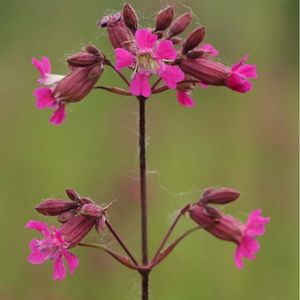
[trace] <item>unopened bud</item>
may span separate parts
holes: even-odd
[[[95,217],[100,217],[103,213],[103,212],[102,208],[94,204],[86,204],[84,205],[83,205],[80,211],[81,214],[86,216]]]
[[[195,204],[196,205],[192,205],[189,209],[189,213],[192,219],[202,227],[204,228],[209,227],[216,223],[216,219],[208,213],[203,205],[199,205]]]
[[[63,200],[57,199],[47,199],[43,201],[40,204],[34,208],[37,211],[41,214],[51,216],[56,216],[62,213],[73,209],[78,208],[78,204],[76,202]]]
[[[123,8],[123,17],[125,25],[133,32],[134,32],[137,30],[138,26],[138,19],[135,11],[133,8],[130,4],[126,3]]]
[[[174,15],[174,10],[172,6],[169,6],[159,12],[156,17],[155,27],[155,31],[163,31],[167,29],[170,25],[172,22]]]
[[[183,44],[182,49],[182,53],[185,54],[196,47],[203,41],[205,34],[205,28],[203,27],[199,27],[192,31],[192,32],[187,38]]]
[[[89,45],[84,48],[81,52],[74,54],[67,58],[67,61],[70,66],[77,67],[84,67],[99,63],[101,63],[104,59],[104,57],[95,46],[91,45]]]
[[[231,202],[235,200],[239,197],[240,193],[237,191],[233,189],[229,188],[222,188],[214,190],[213,190],[208,193],[204,194],[203,195],[200,201],[201,203],[208,204],[226,204]]]
[[[230,73],[230,69],[221,63],[208,59],[201,58],[197,59],[184,59],[179,61],[179,65],[184,72],[192,76],[197,79],[203,83],[210,85],[220,86],[225,85],[225,81]]]
[[[80,197],[78,193],[73,189],[69,188],[68,188],[66,189],[65,190],[65,191],[67,195],[70,199],[74,201],[78,201]]]
[[[124,20],[122,16],[122,13],[118,13],[113,15],[102,18],[98,24],[101,27],[107,27],[108,37],[111,43],[114,48],[123,48],[130,49],[132,44],[133,38],[133,36],[131,30],[125,25]]]
[[[189,12],[182,15],[175,19],[173,23],[171,25],[169,31],[169,37],[172,37],[181,33],[186,29],[191,22],[192,20],[192,14],[193,13]]]

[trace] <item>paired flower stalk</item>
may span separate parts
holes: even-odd
[[[242,94],[251,90],[252,84],[249,79],[257,77],[255,65],[247,64],[248,55],[244,56],[239,63],[229,67],[216,60],[220,53],[210,44],[202,44],[205,36],[205,27],[197,27],[184,39],[178,36],[185,31],[192,21],[192,14],[188,12],[174,19],[174,11],[172,6],[168,6],[157,14],[154,28],[140,28],[137,14],[129,4],[125,4],[122,11],[113,15],[104,17],[99,21],[98,26],[105,29],[115,53],[115,63],[111,62],[102,52],[92,45],[86,46],[82,51],[67,58],[69,72],[65,75],[52,75],[50,60],[44,56],[40,61],[33,57],[32,62],[40,73],[39,86],[34,92],[37,108],[42,109],[49,108],[54,110],[49,122],[57,126],[64,121],[66,113],[65,108],[68,104],[82,101],[93,89],[102,89],[119,95],[133,96],[138,99],[140,112],[139,125],[140,178],[141,182],[141,209],[142,263],[139,263],[107,219],[107,211],[110,205],[103,207],[88,198],[80,197],[73,189],[67,189],[66,192],[70,200],[52,199],[45,200],[35,208],[38,213],[48,216],[55,216],[62,225],[58,228],[39,221],[29,221],[25,227],[39,231],[43,236],[42,240],[35,239],[30,242],[31,253],[28,260],[34,264],[40,264],[47,260],[53,261],[54,270],[53,279],[63,279],[66,275],[66,262],[72,275],[78,266],[78,259],[69,250],[76,246],[82,246],[95,248],[105,251],[125,266],[138,271],[142,277],[142,300],[148,299],[149,281],[150,270],[168,256],[178,243],[195,230],[203,229],[219,239],[236,243],[234,259],[236,265],[239,269],[243,267],[243,258],[254,259],[260,247],[255,237],[265,234],[265,224],[269,223],[269,218],[263,217],[260,209],[254,210],[249,216],[245,225],[231,215],[225,215],[212,205],[225,205],[236,200],[240,193],[230,188],[207,189],[196,203],[188,204],[181,209],[165,235],[153,258],[148,260],[146,168],[145,121],[145,111],[147,100],[152,94],[162,93],[170,89],[176,91],[178,102],[184,107],[194,107],[195,103],[191,95],[195,88],[206,88],[210,86],[225,86]],[[125,255],[114,252],[105,245],[81,243],[85,237],[94,227],[100,235],[104,229],[110,231],[125,253]],[[121,87],[96,85],[106,67],[112,68],[126,85],[126,89]],[[183,215],[188,215],[198,225],[166,245],[179,220]],[[125,68],[131,70],[131,79],[127,78],[122,72]]]

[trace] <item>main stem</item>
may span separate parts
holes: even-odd
[[[145,116],[145,110],[146,98],[142,96],[138,97],[139,105],[139,150],[140,172],[140,192],[141,214],[141,242],[142,262],[144,266],[148,266],[148,236],[147,213],[147,204],[146,169],[146,140],[145,125],[146,121]],[[146,271],[141,272],[142,280],[142,300],[148,300],[149,294],[149,270],[144,270]]]

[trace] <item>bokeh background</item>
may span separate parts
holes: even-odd
[[[228,186],[240,190],[242,194],[238,201],[224,208],[226,212],[245,220],[248,212],[259,206],[272,220],[267,229],[267,235],[260,239],[262,249],[254,262],[248,262],[242,271],[237,270],[233,262],[234,245],[216,239],[204,232],[196,232],[183,243],[151,275],[151,300],[170,300],[195,299],[267,300],[298,299],[298,205],[297,196],[298,174],[298,4],[296,0],[213,0],[168,2],[174,4],[178,14],[191,9],[195,15],[193,27],[201,23],[207,27],[206,41],[212,43],[220,52],[222,61],[229,64],[235,63],[246,53],[251,53],[250,62],[258,65],[259,79],[254,82],[254,90],[244,96],[224,88],[198,89],[194,95],[198,106],[194,109],[185,109],[178,104],[172,91],[154,97],[147,103],[149,143],[148,147],[149,179],[150,248],[153,253],[177,209],[187,203],[198,199],[201,191],[208,186]],[[67,54],[76,52],[84,45],[93,43],[113,58],[113,52],[103,32],[95,26],[100,17],[120,9],[122,3],[118,1],[40,0],[0,0],[0,97],[1,101],[0,120],[0,177],[0,226],[1,234],[0,300],[24,300],[139,299],[140,278],[102,253],[92,249],[75,248],[74,252],[80,257],[80,266],[75,275],[62,282],[53,282],[50,262],[36,267],[27,263],[28,243],[36,234],[24,229],[24,224],[30,219],[46,220],[37,215],[32,208],[41,200],[52,196],[64,198],[64,187],[71,187],[103,204],[117,199],[110,212],[110,220],[139,257],[139,210],[137,168],[137,104],[135,100],[120,97],[96,90],[82,103],[70,106],[67,120],[60,128],[48,125],[49,111],[37,111],[32,94],[36,85],[37,73],[30,63],[31,57],[50,56],[56,73],[63,73],[67,70],[64,60]],[[166,2],[154,1],[132,1],[146,27],[153,24],[154,15]],[[118,250],[112,237],[106,232],[100,239],[92,232],[86,241],[105,243]],[[123,85],[115,75],[107,71],[101,82]],[[194,225],[188,218],[179,224],[176,234]]]

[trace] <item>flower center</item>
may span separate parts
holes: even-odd
[[[150,52],[143,52],[141,53],[137,53],[136,57],[137,63],[137,68],[140,69],[152,72],[156,72],[159,67],[159,65],[157,61],[153,58]]]

